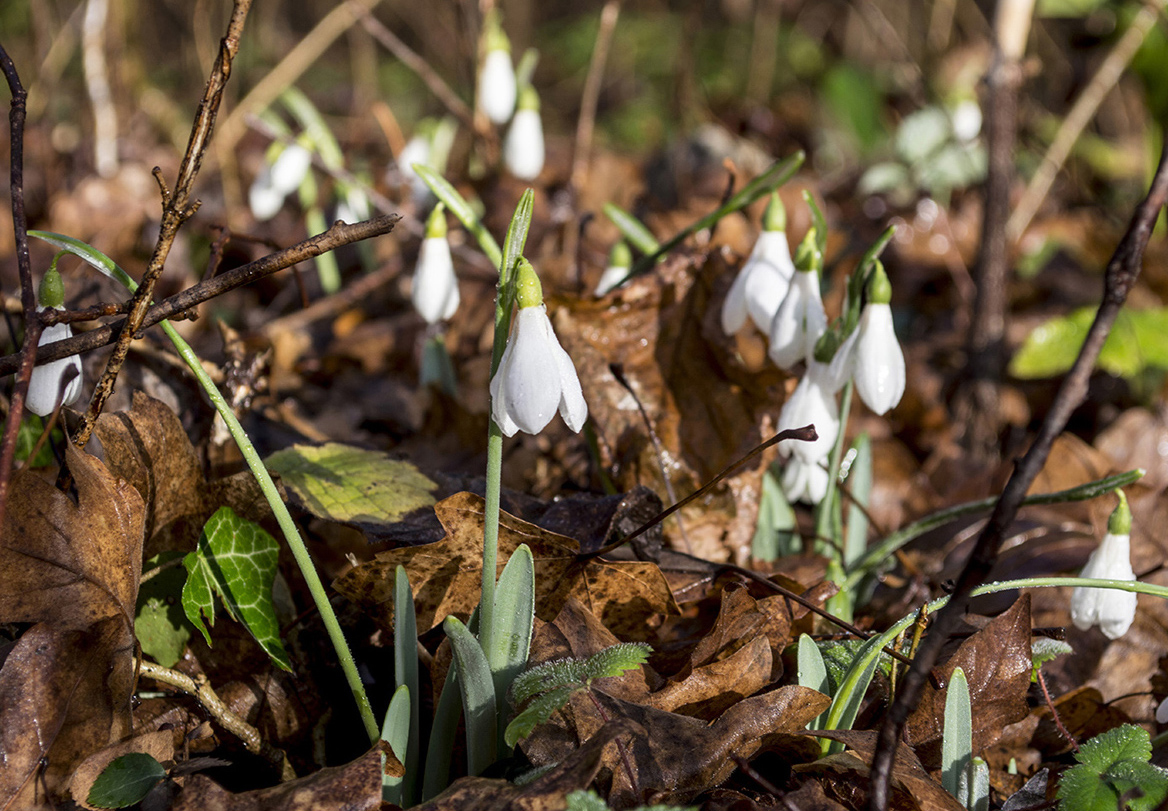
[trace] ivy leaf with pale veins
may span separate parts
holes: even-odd
[[[274,662],[285,670],[291,670],[290,661],[280,639],[279,628],[271,596],[278,558],[278,545],[274,538],[256,524],[241,518],[228,507],[222,507],[208,520],[197,549],[183,559],[189,577],[183,591],[182,601],[187,618],[201,631],[210,645],[211,639],[203,617],[213,626],[215,614],[214,596],[218,595],[229,615],[244,625]]]

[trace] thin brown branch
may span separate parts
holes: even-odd
[[[950,600],[935,616],[935,620],[905,678],[901,691],[890,707],[880,731],[879,744],[872,763],[872,790],[869,807],[873,811],[886,811],[889,795],[888,788],[897,744],[909,713],[916,705],[926,676],[936,664],[942,646],[955,630],[967,608],[972,590],[986,579],[998,555],[1004,536],[1029,488],[1045,463],[1055,439],[1063,430],[1072,413],[1086,398],[1089,379],[1101,349],[1128,294],[1140,272],[1143,255],[1155,221],[1168,199],[1168,151],[1166,147],[1146,197],[1133,214],[1129,227],[1107,266],[1102,301],[1078,357],[1063,382],[1029,450],[1017,464],[964,566]]]
[[[25,328],[25,334],[19,357],[19,373],[11,400],[3,437],[0,441],[0,527],[2,527],[10,477],[24,405],[33,368],[36,348],[41,332],[41,322],[36,316],[36,294],[32,276],[27,233],[27,220],[24,201],[23,168],[23,145],[27,95],[14,64],[5,50],[0,46],[0,67],[3,71],[12,95],[9,119],[10,129],[10,176],[11,204]]]
[[[469,127],[473,127],[474,119],[471,109],[450,87],[429,64],[425,59],[415,52],[367,10],[362,16],[360,21],[365,30],[419,77],[452,114]]]
[[[121,333],[78,429],[77,443],[81,448],[87,443],[104,405],[113,390],[118,375],[128,353],[130,343],[140,328],[151,303],[154,286],[162,272],[179,228],[197,211],[199,201],[191,202],[191,193],[211,137],[226,84],[230,76],[234,59],[238,51],[245,21],[251,6],[251,0],[235,0],[233,12],[214,67],[211,72],[193,124],[189,141],[173,191],[166,189],[158,169],[154,172],[162,190],[163,208],[158,239],[138,289],[132,299],[125,328]]]
[[[300,243],[214,277],[166,299],[148,309],[139,329],[143,329],[179,315],[203,302],[344,245],[388,233],[399,219],[398,215],[386,215],[355,224],[336,223],[328,230]],[[123,320],[40,348],[36,354],[37,361],[43,363],[101,347],[115,342],[125,332],[127,321]],[[0,358],[0,376],[11,374],[19,367],[21,355],[10,355]]]
[[[571,185],[578,190],[584,187],[587,177],[595,119],[604,72],[621,6],[621,0],[608,0],[601,11],[597,35],[582,93],[573,152],[571,175]]]

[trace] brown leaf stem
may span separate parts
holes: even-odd
[[[1130,290],[1138,277],[1144,252],[1157,216],[1168,200],[1168,150],[1163,151],[1148,194],[1133,214],[1128,229],[1106,267],[1102,301],[1075,363],[1063,381],[1031,447],[1017,464],[963,568],[949,603],[936,614],[933,624],[905,677],[902,688],[890,707],[880,731],[879,742],[872,764],[872,790],[868,807],[874,811],[884,811],[888,806],[890,778],[894,763],[896,746],[909,713],[916,704],[926,677],[935,665],[943,645],[958,625],[968,606],[972,590],[986,579],[999,551],[1004,536],[1028,490],[1045,463],[1055,439],[1061,433],[1072,413],[1086,399],[1089,379],[1101,349]]]

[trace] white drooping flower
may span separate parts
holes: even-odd
[[[780,368],[788,369],[803,360],[811,364],[816,343],[827,327],[827,320],[822,301],[817,267],[818,263],[818,249],[815,243],[815,229],[811,229],[799,248],[796,269],[787,292],[769,328],[770,339],[769,356]]]
[[[249,189],[249,205],[255,218],[260,221],[271,219],[281,208],[287,195],[298,189],[311,167],[312,153],[300,143],[291,143],[284,147],[270,164],[265,164]]]
[[[1134,620],[1137,603],[1137,594],[1119,590],[1076,586],[1071,596],[1071,618],[1076,627],[1085,630],[1094,625],[1099,625],[1103,633],[1111,639],[1117,639],[1129,629]],[[1120,502],[1109,518],[1107,533],[1098,547],[1093,551],[1081,573],[1081,577],[1116,580],[1135,581],[1135,576],[1130,560],[1130,543],[1131,513],[1123,491],[1117,490]]]
[[[790,397],[783,405],[777,426],[780,431],[814,425],[818,438],[811,442],[788,440],[779,443],[778,449],[781,456],[786,457],[793,454],[806,464],[815,464],[827,458],[838,435],[840,424],[838,406],[828,380],[828,365],[811,360],[803,377]]]
[[[505,124],[514,113],[517,96],[517,80],[511,60],[510,41],[501,29],[496,12],[488,15],[485,21],[486,52],[478,82],[477,96],[479,105],[490,121],[497,125]]]
[[[431,144],[429,139],[423,135],[419,134],[412,137],[405,145],[396,160],[398,170],[402,178],[409,184],[412,198],[416,204],[421,205],[429,201],[432,193],[427,185],[414,168],[415,164],[429,166],[431,159]]]
[[[513,436],[518,430],[537,435],[550,421],[558,410],[571,431],[579,432],[587,418],[587,408],[576,371],[569,356],[559,344],[543,304],[541,286],[531,264],[523,259],[517,269],[517,296],[519,307],[515,317],[515,325],[490,386],[493,419],[505,436]]]
[[[520,96],[519,104],[507,134],[504,144],[504,162],[509,172],[521,180],[531,181],[538,177],[543,168],[545,160],[545,152],[543,131],[539,108],[539,99],[534,87],[525,85]]]
[[[431,213],[426,226],[425,236],[420,246],[411,295],[412,302],[419,313],[429,325],[451,318],[459,306],[460,296],[447,234],[444,206],[439,202]]]
[[[26,399],[26,407],[33,413],[43,417],[51,414],[57,405],[57,400],[60,395],[62,405],[70,405],[77,401],[81,391],[82,367],[79,356],[75,355],[34,366]],[[41,283],[38,294],[38,312],[49,308],[63,310],[63,286],[59,274],[54,265],[46,274]],[[46,326],[41,332],[38,347],[72,337],[73,333],[68,322]]]
[[[797,456],[793,456],[785,462],[781,484],[784,494],[789,502],[802,502],[815,505],[822,501],[826,494],[829,481],[829,474],[825,466],[819,462],[805,463]]]
[[[769,333],[776,314],[789,289],[795,270],[785,233],[786,221],[785,209],[777,193],[773,193],[764,215],[763,229],[750,255],[738,273],[723,304],[721,319],[723,331],[730,336],[742,328],[748,316],[761,331]]]
[[[854,380],[857,393],[866,405],[876,414],[883,415],[901,401],[905,388],[906,377],[904,356],[895,334],[890,306],[891,287],[882,265],[878,260],[867,290],[867,301],[863,308],[857,327],[839,348],[831,362],[831,376],[836,386],[841,386],[850,378]]]
[[[631,252],[624,240],[618,240],[611,250],[608,266],[600,278],[595,291],[596,297],[602,297],[613,289],[628,276],[632,265]]]

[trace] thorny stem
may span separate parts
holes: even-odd
[[[199,304],[341,246],[389,233],[401,219],[396,215],[386,215],[355,224],[336,223],[326,231],[292,246],[216,276],[151,306],[139,328],[144,329],[187,312]],[[42,346],[36,353],[37,362],[42,363],[95,349],[115,342],[126,329],[126,321],[122,320],[67,339]],[[20,362],[20,355],[0,356],[0,377],[16,371]]]
[[[18,434],[42,325],[36,314],[36,289],[33,284],[27,234],[27,219],[24,202],[23,175],[23,142],[27,95],[14,64],[5,50],[0,46],[0,64],[12,95],[9,118],[10,134],[10,183],[13,224],[25,327],[24,339],[20,352],[20,371],[11,400],[3,437],[0,441],[0,527],[2,527]]]
[[[154,170],[161,189],[163,205],[159,236],[149,263],[131,303],[125,326],[121,333],[78,429],[77,446],[84,447],[89,439],[104,405],[110,395],[135,335],[141,328],[150,305],[155,284],[162,272],[179,228],[198,210],[199,202],[191,203],[191,192],[211,136],[225,87],[231,73],[233,61],[238,51],[244,25],[252,0],[236,0],[225,37],[221,40],[219,54],[208,81],[199,107],[174,189],[167,189],[159,169]]]
[[[882,725],[872,766],[872,789],[869,802],[870,811],[885,811],[888,806],[890,780],[898,741],[910,711],[915,706],[927,674],[935,665],[943,645],[958,625],[978,584],[985,579],[997,557],[1005,532],[1014,519],[1027,491],[1044,465],[1056,437],[1061,433],[1074,410],[1085,400],[1089,378],[1100,351],[1129,292],[1138,277],[1144,252],[1155,221],[1168,198],[1168,150],[1166,146],[1147,196],[1133,215],[1128,229],[1108,264],[1105,275],[1103,298],[1077,359],[1061,385],[1031,447],[1019,462],[1004,489],[986,526],[980,535],[958,579],[951,601],[939,613]]]

